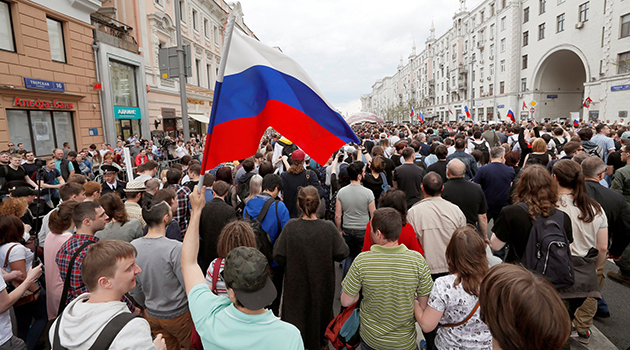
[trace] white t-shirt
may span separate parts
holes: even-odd
[[[10,266],[10,263],[21,260],[25,260],[26,272],[30,269],[33,261],[34,255],[30,250],[23,245],[15,242],[11,242],[0,246],[0,264],[3,265],[6,257],[6,254],[10,247],[15,246],[11,251],[9,256],[8,265],[4,270],[7,272],[11,272],[12,270]]]
[[[559,209],[565,212],[571,219],[574,241],[570,246],[572,255],[582,257],[586,256],[590,248],[596,248],[597,237],[597,233],[599,229],[608,227],[607,218],[603,208],[600,214],[596,215],[593,221],[589,223],[587,223],[577,218],[581,215],[580,209],[573,204],[573,196],[569,195],[560,195],[558,202]]]
[[[180,158],[188,154],[184,146],[178,146],[176,149],[176,155],[179,159]]]
[[[478,297],[468,294],[463,288],[461,283],[454,287],[456,276],[451,274],[435,280],[433,288],[429,297],[428,305],[434,309],[443,313],[439,324],[449,324],[458,323],[465,319],[473,309],[478,301]],[[440,349],[449,350],[469,349],[492,350],[492,337],[488,327],[480,318],[480,310],[478,308],[470,319],[462,325],[454,327],[439,327],[435,341],[435,346]]]
[[[6,310],[6,311],[0,314],[0,346],[10,340],[13,334],[12,331],[12,326],[10,316],[10,310]],[[3,278],[0,275],[0,292],[6,289],[7,286]]]

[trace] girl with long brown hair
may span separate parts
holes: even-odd
[[[607,256],[608,238],[608,225],[607,218],[599,203],[590,197],[586,189],[585,179],[580,165],[572,160],[564,159],[555,163],[552,170],[553,176],[558,184],[559,197],[558,208],[568,214],[571,219],[573,231],[573,241],[570,246],[572,256],[587,259],[592,265],[595,258],[593,269],[597,270],[597,279],[594,275],[588,279],[590,288],[582,288],[578,291],[576,286],[584,286],[583,281],[577,281],[578,275],[576,273],[576,282],[571,291],[574,298],[577,292],[582,292],[582,298],[592,295],[589,293],[603,287],[605,262]],[[575,313],[576,317],[574,321],[577,339],[581,342],[587,344],[590,339],[590,328],[593,324],[593,318],[597,309],[597,301],[590,296],[583,303],[576,301],[572,306],[580,305],[581,312]],[[569,308],[569,315],[573,319],[575,309]]]
[[[135,239],[143,236],[142,223],[137,219],[133,218],[129,218],[124,204],[118,194],[112,192],[101,196],[98,201],[101,205],[110,219],[111,221],[107,223],[104,229],[96,233],[95,236],[101,240],[116,239],[130,242]]]
[[[439,349],[492,349],[492,337],[488,328],[481,320],[479,314],[479,288],[482,281],[489,269],[485,249],[485,242],[471,225],[456,229],[446,249],[446,257],[450,274],[436,279],[426,307],[423,309],[419,302],[415,302],[414,312],[416,320],[425,333],[431,332],[439,324],[443,325],[436,331],[435,346]]]
[[[503,208],[492,229],[493,234],[490,240],[490,246],[495,251],[499,251],[508,244],[510,245],[505,257],[505,262],[516,263],[520,262],[523,257],[533,223],[532,221],[536,216],[549,217],[556,212],[558,205],[558,190],[557,185],[547,170],[540,165],[532,165],[522,170],[513,195],[514,205],[510,205]],[[572,234],[571,218],[565,212],[562,225],[570,243],[573,239]],[[519,203],[524,203],[527,209],[523,208]]]

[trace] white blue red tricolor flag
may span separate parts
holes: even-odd
[[[325,164],[332,153],[348,142],[360,143],[353,131],[340,114],[334,109],[302,67],[283,53],[239,32],[234,29],[234,15],[229,18],[226,30],[224,51],[215,87],[213,103],[206,140],[202,165],[202,174],[223,162],[249,157],[256,153],[261,138],[266,129],[270,126],[297,145],[318,163]]]
[[[465,116],[466,114],[467,118],[471,118],[471,115],[469,110],[466,104],[463,104],[464,108]]]
[[[410,117],[413,117],[415,113],[414,109],[412,108],[414,107],[411,108]]]
[[[574,127],[577,127],[575,128],[579,127],[579,121],[576,119],[574,119],[573,122]]]
[[[508,117],[514,124],[516,121],[514,114],[512,110],[509,110],[507,114]]]
[[[424,123],[425,121],[423,114],[420,110],[419,112],[417,112],[418,117],[421,123]]]

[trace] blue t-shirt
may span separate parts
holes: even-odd
[[[515,175],[514,169],[502,163],[493,162],[479,168],[473,180],[473,181],[481,186],[485,194],[488,207],[488,213],[499,213],[504,206],[508,205],[508,200],[511,183],[513,182]]]
[[[303,350],[304,346],[299,330],[294,326],[277,318],[269,309],[264,314],[252,315],[246,314],[238,310],[229,299],[212,293],[207,283],[200,283],[192,288],[188,296],[189,309],[196,329],[199,334],[204,348],[209,349],[249,350],[255,349],[294,350]]]
[[[55,160],[55,166],[56,170],[58,170],[60,174],[62,173],[61,164],[62,160]],[[68,171],[72,171],[75,170],[73,165],[72,162],[68,162]],[[54,182],[56,182],[53,184],[59,184],[59,183],[55,178]]]
[[[267,232],[272,242],[275,243],[275,241],[286,224],[290,219],[290,214],[285,204],[281,201],[275,201],[275,203],[270,206],[268,211],[261,223],[262,229]],[[271,197],[268,195],[261,194],[263,195],[258,195],[250,199],[247,203],[243,211],[243,218],[245,218],[246,211],[250,216],[253,219],[257,217],[265,203]],[[276,262],[272,261],[271,267],[279,266]],[[276,205],[277,207],[277,218],[276,215]],[[278,220],[280,221],[280,225],[278,225]]]

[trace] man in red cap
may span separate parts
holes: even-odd
[[[299,211],[297,207],[297,195],[299,187],[306,187],[310,185],[316,187],[321,197],[325,194],[317,175],[313,170],[306,168],[304,164],[305,158],[305,153],[301,150],[297,149],[291,155],[292,162],[290,166],[286,162],[286,158],[283,157],[283,161],[288,170],[282,173],[281,175],[283,186],[283,200],[289,211],[291,218],[295,218],[299,217]]]

